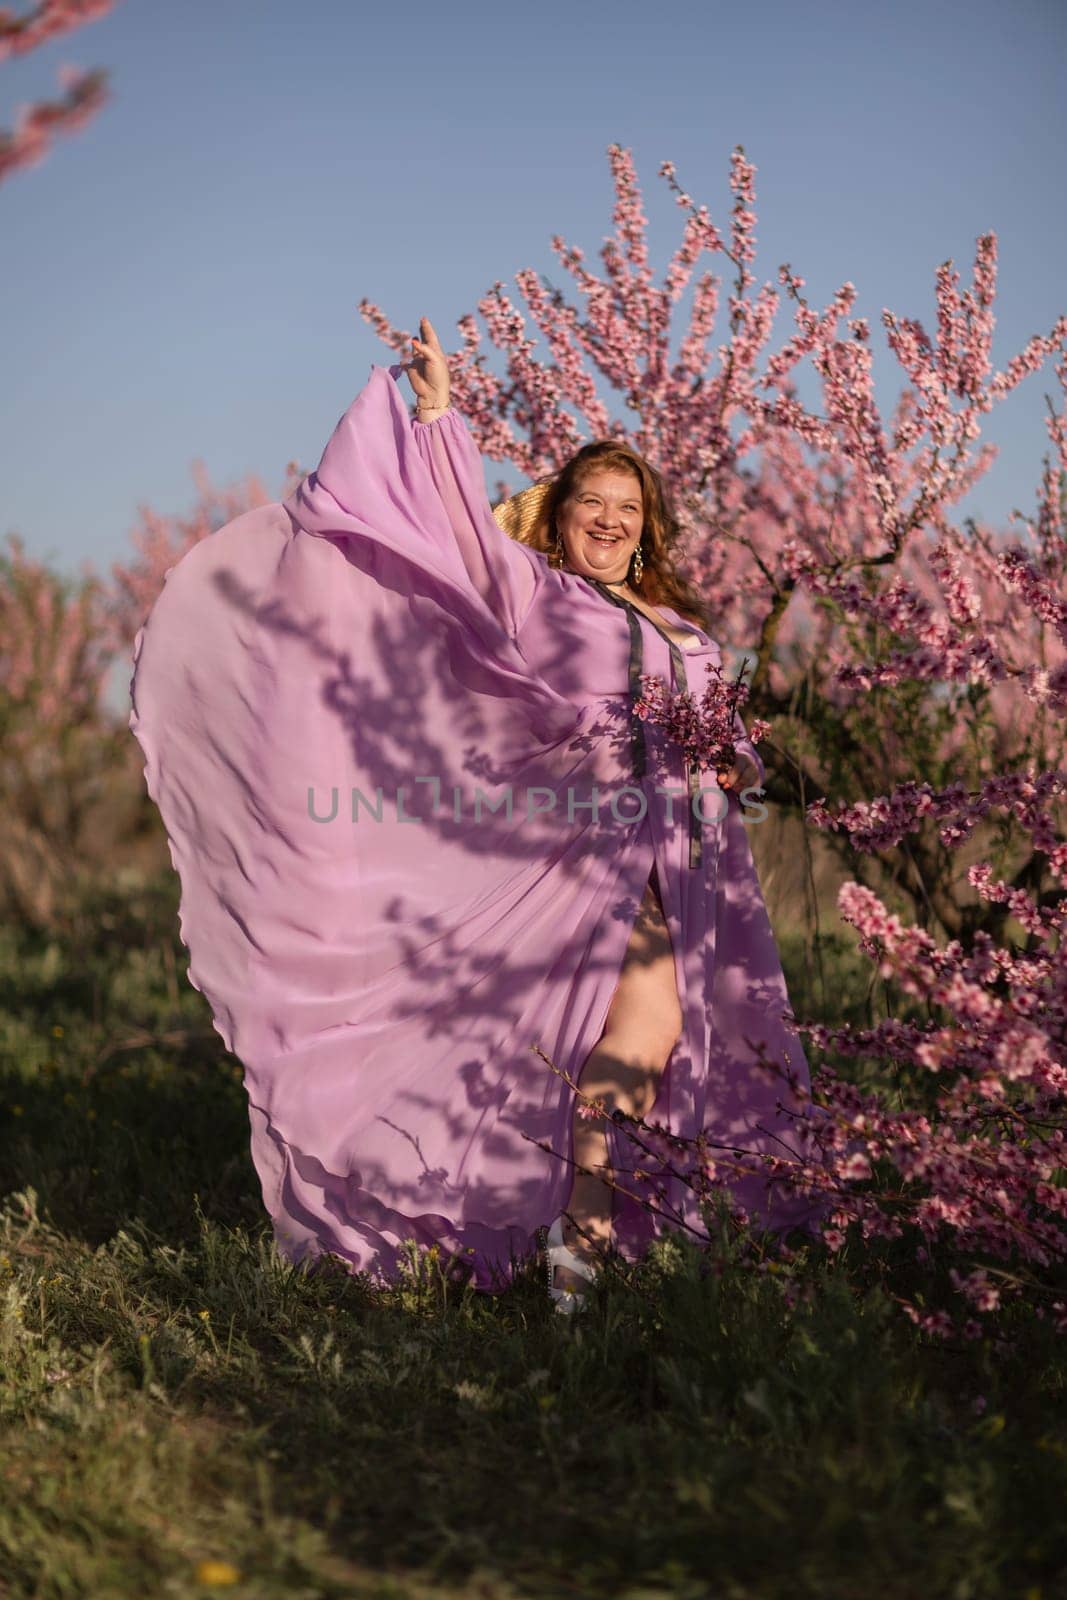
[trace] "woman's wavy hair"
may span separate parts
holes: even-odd
[[[556,517],[565,500],[578,489],[589,472],[600,469],[628,472],[638,477],[642,491],[643,521],[640,545],[644,565],[640,583],[628,578],[636,592],[653,605],[665,604],[707,630],[709,619],[707,609],[697,589],[675,568],[675,552],[681,531],[661,474],[646,459],[624,442],[605,438],[583,445],[547,483],[533,522],[515,537],[549,556],[550,564],[556,565]]]

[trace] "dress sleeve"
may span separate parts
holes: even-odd
[[[403,368],[375,365],[368,382],[335,426],[318,466],[283,503],[297,524],[310,534],[333,539],[352,537],[386,547],[448,585],[456,601],[514,639],[538,589],[549,579],[547,563],[537,552],[512,540],[495,521],[486,494],[480,455],[462,418],[451,410],[433,423],[419,424],[412,419],[397,380]]]
[[[486,495],[482,460],[463,417],[452,408],[433,422],[412,421],[415,446],[427,466],[472,584],[512,636],[518,632],[529,610],[543,576],[543,567],[533,551],[510,537],[495,520]]]

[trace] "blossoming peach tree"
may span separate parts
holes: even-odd
[[[1063,729],[1067,695],[1067,606],[1062,599],[1067,487],[1067,317],[994,370],[995,235],[980,237],[968,286],[948,261],[936,273],[936,329],[886,310],[882,329],[901,370],[900,394],[887,418],[874,393],[871,330],[846,282],[823,308],[810,305],[801,276],[782,264],[775,284],[756,281],[754,169],[739,147],[731,159],[731,221],[722,231],[680,185],[671,162],[659,169],[685,216],[682,239],[656,284],[631,154],[612,145],[616,231],[601,246],[599,272],[558,236],[552,244],[579,302],[531,268],[516,273],[523,309],[496,283],[477,305],[504,370],[491,370],[474,315],[460,318],[461,348],[451,357],[453,395],[486,455],[534,479],[553,471],[589,436],[627,438],[665,474],[679,518],[686,569],[705,595],[723,643],[752,649],[751,706],[775,734],[765,749],[770,799],[798,811],[852,869],[837,902],[899,1011],[862,1028],[808,1020],[798,1027],[821,1057],[814,1078],[818,1135],[803,1161],[680,1146],[643,1123],[633,1133],[710,1197],[743,1170],[760,1170],[819,1204],[827,1248],[881,1250],[890,1293],[925,1332],[977,1337],[997,1311],[1022,1297],[1067,1332],[1064,1115],[1067,978],[1060,933],[1067,911]],[[1027,377],[1051,366],[1056,385],[1047,423],[1050,446],[1033,513],[1001,532],[953,513],[991,463],[994,449],[980,441],[984,417]],[[409,337],[366,299],[359,309],[391,349],[407,350]],[[654,713],[692,743],[695,711],[658,696]],[[688,291],[688,318],[672,355],[672,314]],[[620,394],[630,417],[613,419],[602,389]],[[781,310],[792,314],[787,337],[770,347]],[[800,399],[801,375],[819,404]]]

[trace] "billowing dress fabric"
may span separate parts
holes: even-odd
[[[181,883],[181,929],[193,984],[205,995],[225,1044],[243,1063],[250,1106],[251,1150],[280,1250],[294,1263],[329,1251],[383,1281],[395,1277],[408,1238],[462,1257],[479,1289],[501,1289],[570,1196],[573,1094],[534,1047],[575,1079],[602,1032],[639,904],[654,865],[671,938],[684,1025],[649,1117],[676,1133],[785,1154],[801,1148],[784,1082],[756,1065],[756,1044],[808,1077],[755,869],[742,804],[705,774],[695,824],[682,752],[629,713],[636,650],[642,669],[699,691],[719,647],[675,613],[664,613],[698,645],[682,650],[645,616],[506,536],[491,515],[479,452],[455,410],[426,425],[411,420],[394,368],[379,367],[335,428],[317,469],[287,501],[251,510],[199,543],[172,569],[135,645],[131,720]],[[751,1177],[733,1188],[735,1201],[769,1227],[811,1224],[806,1203]],[[631,1261],[662,1228],[637,1201],[615,1196],[615,1238]],[[702,1235],[698,1205],[683,1182],[663,1180],[662,1200]],[[610,1127],[611,1153],[626,1187],[635,1156],[625,1136]]]

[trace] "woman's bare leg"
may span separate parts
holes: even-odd
[[[653,866],[627,947],[618,984],[601,1037],[585,1061],[577,1080],[584,1096],[603,1097],[606,1109],[641,1115],[653,1104],[664,1069],[683,1026],[671,943],[658,892],[658,880]],[[565,1208],[600,1247],[610,1241],[612,1195],[595,1169],[588,1174],[576,1173],[571,1198]],[[576,1107],[574,1122],[574,1161],[581,1166],[607,1171],[609,1156],[602,1120],[579,1118]],[[577,1256],[588,1259],[593,1255],[590,1245],[564,1216],[562,1237]],[[558,1276],[560,1287],[584,1288],[584,1282],[562,1272]]]

